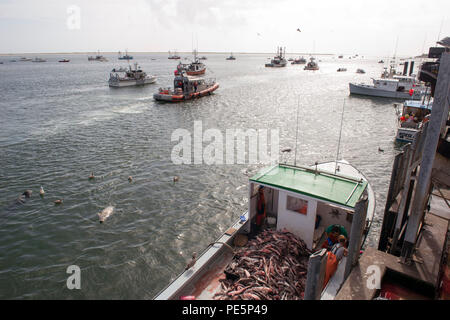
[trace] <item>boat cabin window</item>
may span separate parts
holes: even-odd
[[[308,205],[308,201],[290,196],[288,194],[287,199],[286,209],[298,213],[306,215],[307,213]]]

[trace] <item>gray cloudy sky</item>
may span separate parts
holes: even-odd
[[[0,0],[0,53],[51,52],[124,51],[154,51],[165,52],[169,50],[192,51],[192,42],[201,51],[236,52],[274,52],[278,45],[285,46],[288,52],[310,52],[356,54],[371,56],[393,55],[397,43],[397,55],[416,55],[435,43],[440,33],[440,39],[450,35],[450,23],[448,19],[450,0],[379,0],[375,1],[359,0],[277,0],[127,0]]]

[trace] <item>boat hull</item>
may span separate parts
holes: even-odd
[[[192,76],[201,75],[205,74],[206,70],[206,68],[201,70],[195,71],[186,71],[186,74]]]
[[[398,128],[396,139],[399,142],[413,142],[418,131],[419,130],[414,129],[404,128]]]
[[[163,92],[155,93],[153,98],[157,101],[168,102],[179,102],[193,99],[202,97],[208,95],[213,94],[211,93],[218,89],[219,85],[218,83],[217,83],[212,86],[198,92],[191,93],[187,95],[179,94],[161,93]]]
[[[127,80],[113,81],[109,81],[109,86],[112,87],[122,87],[139,86],[143,85],[152,84],[156,82],[156,77],[153,77],[149,78],[141,80]]]
[[[269,63],[264,65],[266,66],[264,67],[271,67],[275,68],[286,67],[286,63],[282,64],[275,64]]]
[[[408,92],[394,91],[385,90],[376,88],[372,86],[360,84],[349,83],[350,94],[364,95],[368,96],[381,97],[399,99],[406,100],[404,99],[415,100],[420,100],[423,94],[419,92],[414,92],[412,96]]]

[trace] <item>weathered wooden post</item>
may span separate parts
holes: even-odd
[[[424,213],[425,203],[431,180],[431,174],[443,121],[443,117],[448,118],[448,111],[449,107],[448,98],[450,94],[450,53],[443,52],[441,58],[433,105],[423,149],[419,175],[413,199],[410,217],[409,218],[404,241],[401,254],[403,263],[409,263],[415,246],[419,229]]]
[[[398,175],[398,171],[400,160],[403,155],[399,154],[394,158],[394,161],[389,188],[387,196],[386,205],[384,212],[383,221],[382,227],[380,235],[378,250],[385,251],[387,247],[388,243],[388,239],[391,235],[392,230],[394,222],[392,220],[389,210],[396,196],[395,191],[396,180]]]
[[[364,198],[358,201],[355,206],[355,210],[352,221],[350,236],[350,241],[348,249],[348,254],[344,274],[344,280],[348,277],[353,266],[357,261],[359,257],[363,233],[365,226],[366,221],[368,200],[366,196]]]
[[[314,253],[309,257],[306,285],[304,296],[304,300],[319,300],[322,292],[325,275],[327,260],[327,249],[322,249]]]

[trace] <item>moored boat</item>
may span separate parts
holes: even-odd
[[[225,59],[228,60],[236,60],[236,59],[233,55],[233,53],[230,53],[230,56]]]
[[[125,55],[122,55],[120,51],[119,50],[119,54],[118,52],[119,56],[118,59],[121,60],[132,60],[133,58],[133,56],[127,54],[129,53],[126,51]]]
[[[373,83],[372,85],[365,84],[349,83],[350,94],[354,94],[372,96],[390,98],[406,100],[404,99],[420,100],[423,96],[425,92],[425,88],[413,77],[407,76],[393,76],[393,79],[372,79]]]
[[[297,64],[305,64],[307,62],[305,58],[302,55],[301,59],[300,57],[295,59],[291,62],[292,65]]]
[[[176,50],[175,52],[172,56],[171,51],[169,51],[169,55],[168,59],[170,59],[177,60],[182,58],[177,54]]]
[[[285,58],[285,50],[284,48],[284,52],[282,47],[278,47],[277,50],[277,54],[273,59],[272,58],[270,63],[265,64],[265,67],[286,67],[287,63],[287,61]]]
[[[212,94],[216,90],[218,89],[219,85],[214,79],[206,79],[195,77],[191,77],[186,74],[184,70],[178,68],[175,72],[174,85],[174,89],[168,88],[160,88],[158,93],[154,93],[154,99],[158,101],[169,102],[179,102],[201,97]]]
[[[308,250],[312,252],[327,242],[327,230],[332,226],[339,225],[339,230],[343,230],[341,234],[346,234],[349,243],[348,247],[359,249],[363,244],[372,222],[375,209],[375,195],[369,183],[362,173],[344,160],[319,164],[309,167],[285,165],[277,165],[264,169],[249,179],[249,207],[229,229],[213,242],[172,282],[155,297],[156,300],[178,300],[188,296],[192,299],[202,300],[221,299],[250,299],[254,300],[285,299],[303,299],[305,280],[310,270],[297,273],[295,279],[288,270],[300,267],[305,271],[305,264],[298,266],[292,258],[297,255]],[[344,280],[344,270],[348,264],[345,255],[335,266],[335,272],[328,274],[321,296],[322,299],[334,299]],[[262,230],[255,225],[261,197],[267,216],[267,226]],[[292,239],[292,247],[279,246],[287,237]],[[252,267],[251,271],[242,267],[241,260],[246,260]],[[257,250],[250,248],[255,242],[263,245]],[[223,288],[222,283],[231,283],[231,288]],[[357,220],[364,223],[352,225]],[[283,269],[277,269],[281,263]],[[298,252],[292,256],[291,251]],[[289,297],[285,294],[289,290]],[[273,236],[266,237],[267,233]]]
[[[47,60],[42,58],[36,57],[36,58],[31,61],[33,62],[47,62]]]
[[[108,61],[107,58],[106,58],[98,52],[98,53],[95,57],[93,56],[88,56],[88,61],[95,61],[106,62]]]
[[[348,70],[345,68],[339,68],[338,67],[337,72],[344,72]]]
[[[110,77],[108,82],[110,87],[119,87],[136,86],[150,84],[154,83],[156,81],[156,77],[151,75],[146,75],[148,74],[141,70],[137,63],[134,64],[134,70],[130,65],[128,69],[121,68],[117,69],[113,69],[110,74]]]
[[[319,70],[319,66],[318,65],[315,61],[315,58],[313,57],[311,57],[310,60],[304,68],[304,70],[312,70],[314,71]]]
[[[58,62],[63,63],[67,63],[71,61],[67,59],[63,59],[58,61]]]
[[[365,71],[362,69],[358,68],[356,71],[356,73],[363,74],[365,74]]]
[[[177,67],[177,69],[181,72],[182,70],[185,71],[187,75],[192,76],[197,76],[205,74],[206,70],[206,66],[201,62],[199,60],[197,57],[197,52],[195,49],[193,52],[194,58],[194,60],[189,64],[182,64],[181,61]]]
[[[32,61],[32,58],[21,57],[19,60],[21,62],[25,62]]]
[[[397,111],[398,115],[398,126],[397,131],[396,140],[400,142],[413,142],[415,137],[417,133],[422,127],[425,122],[429,121],[429,117],[431,113],[432,106],[432,102],[425,103],[418,101],[408,100],[401,104],[403,111]],[[398,107],[397,103],[395,107]]]

